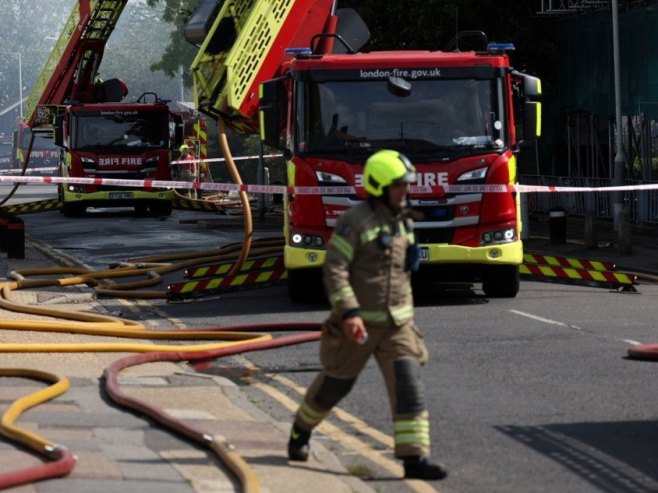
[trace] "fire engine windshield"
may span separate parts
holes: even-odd
[[[167,112],[161,111],[139,111],[133,110],[127,111],[104,110],[100,111],[83,111],[75,113],[73,117],[72,148],[79,150],[98,150],[118,152],[136,152],[143,148],[162,148],[168,145],[169,130]]]
[[[390,92],[386,81],[341,81],[309,82],[298,94],[300,104],[305,110],[301,116],[298,136],[298,148],[301,153],[326,155],[339,154],[344,155],[370,153],[374,150],[389,147],[405,152],[411,159],[448,158],[504,149],[506,139],[500,79],[443,79],[439,80],[413,80],[410,95],[403,97]]]

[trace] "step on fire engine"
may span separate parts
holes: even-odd
[[[509,44],[489,44],[483,32],[460,34],[446,51],[407,51],[359,52],[370,36],[363,22],[353,9],[337,9],[336,2],[325,0],[236,0],[224,2],[203,0],[186,26],[186,38],[200,48],[192,67],[197,107],[204,113],[223,120],[234,129],[245,133],[259,132],[265,144],[286,153],[288,186],[319,190],[317,194],[290,194],[285,197],[284,255],[292,301],[315,299],[321,291],[320,269],[325,257],[325,247],[339,215],[366,196],[361,185],[364,161],[374,152],[385,147],[405,153],[417,167],[418,181],[411,191],[410,202],[421,217],[416,223],[416,236],[422,247],[423,263],[418,277],[455,281],[481,281],[485,293],[492,297],[514,297],[519,289],[519,267],[523,259],[519,195],[509,186],[517,183],[517,154],[522,143],[534,141],[540,134],[541,105],[533,99],[541,94],[540,80],[512,69],[508,56]],[[480,38],[472,51],[461,51],[468,35]]]

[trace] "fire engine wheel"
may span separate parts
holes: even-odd
[[[60,212],[66,217],[80,217],[84,215],[86,208],[84,205],[76,203],[70,203],[62,202]]]
[[[167,216],[171,216],[173,209],[172,203],[167,201],[161,201],[163,202],[158,202],[151,204],[149,208],[151,215],[158,217]]]
[[[318,303],[326,300],[322,280],[322,272],[320,268],[313,268],[309,269],[289,269],[287,273],[288,281],[288,293],[290,300],[294,303]]]
[[[148,213],[148,209],[147,205],[139,204],[134,206],[134,212],[136,217],[147,217]]]
[[[485,273],[483,277],[482,289],[487,296],[493,298],[514,298],[518,293],[520,285],[520,280],[519,267],[516,265],[501,265],[499,266],[490,266]]]
[[[63,185],[59,185],[58,190],[58,198],[61,204],[60,208],[60,212],[66,217],[80,217],[85,213],[86,209],[84,205],[77,203],[68,203],[64,201]]]

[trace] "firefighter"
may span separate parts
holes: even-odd
[[[295,416],[288,445],[289,460],[304,461],[308,460],[310,433],[349,392],[371,355],[375,357],[386,384],[393,419],[395,456],[403,461],[405,477],[429,480],[445,478],[447,472],[443,465],[430,461],[429,415],[424,402],[424,389],[419,372],[429,357],[422,336],[414,323],[410,272],[418,268],[419,250],[414,238],[413,221],[406,200],[409,185],[417,180],[415,170],[408,158],[396,151],[383,150],[375,153],[366,162],[362,183],[369,199],[352,208],[340,217],[328,246],[323,272],[323,280],[332,309],[322,328],[320,355],[322,369],[310,386]]]
[[[197,163],[189,144],[182,144],[180,148],[179,166],[180,172],[179,180],[190,183],[194,183],[198,182]],[[190,198],[196,198],[196,190],[193,188],[187,188],[184,193],[184,195]]]

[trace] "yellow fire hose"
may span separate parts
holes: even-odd
[[[76,458],[64,447],[27,430],[22,429],[14,424],[22,413],[38,405],[48,401],[66,392],[69,387],[68,379],[50,373],[32,369],[10,368],[4,369],[0,368],[0,377],[6,377],[27,378],[52,384],[46,388],[19,399],[12,403],[3,415],[0,421],[0,434],[11,440],[21,444],[52,461],[48,464],[35,466],[5,474],[0,477],[0,489],[16,486],[41,479],[63,476],[69,474],[74,467]]]
[[[243,248],[241,249],[240,256],[228,274],[230,276],[235,275],[242,265],[248,256],[253,238],[253,225],[251,213],[251,209],[246,191],[240,191],[240,198],[243,206],[244,222],[244,231]],[[239,185],[243,185],[237,166],[234,162],[226,134],[226,128],[223,118],[219,118],[217,129],[220,146],[225,159],[234,182]]]
[[[33,307],[28,311],[39,315],[67,319],[65,323],[54,320],[26,321],[0,320],[0,329],[63,332],[77,334],[161,340],[221,340],[222,342],[191,345],[174,345],[110,343],[35,344],[0,343],[0,352],[120,352],[180,354],[191,353],[197,354],[247,343],[260,343],[272,340],[272,335],[267,333],[212,330],[148,330],[141,324],[131,321],[99,314],[76,312],[67,312],[40,307]],[[11,405],[0,421],[0,433],[40,453],[59,460],[46,465],[0,475],[0,488],[68,474],[72,470],[74,461],[71,454],[63,448],[39,436],[16,427],[14,423],[23,412],[66,391],[69,385],[68,380],[37,370],[17,369],[0,369],[0,376],[6,376],[35,378],[55,383],[48,388],[30,396],[19,399]],[[247,492],[259,492],[258,480],[249,466],[225,440],[214,438],[209,446],[223,463],[235,474]],[[29,287],[52,286],[69,286],[87,282],[89,277],[99,273],[88,273],[73,278],[36,280],[24,279],[25,272],[15,275],[24,278],[20,281],[3,283],[0,292],[0,307],[19,311],[19,304],[8,300],[13,290]],[[76,269],[54,269],[50,272],[46,269],[30,271],[41,274],[81,272]],[[103,275],[133,274],[134,269],[119,269],[115,271],[103,271]]]
[[[0,352],[107,352],[112,351],[150,353],[154,357],[150,360],[140,360],[140,364],[151,361],[179,361],[188,358],[192,360],[218,357],[222,354],[229,354],[284,344],[283,339],[296,343],[317,339],[312,335],[296,336],[280,339],[281,342],[274,342],[271,334],[258,332],[258,327],[245,328],[245,331],[217,330],[147,330],[143,325],[129,320],[91,313],[74,313],[34,307],[33,311],[46,316],[68,317],[69,322],[64,324],[56,321],[39,321],[21,322],[13,320],[0,320],[0,329],[51,331],[90,335],[101,335],[128,338],[185,340],[214,339],[224,339],[222,343],[187,346],[166,346],[150,344],[94,343],[59,344],[0,344]],[[18,400],[7,410],[0,423],[0,433],[58,460],[41,468],[34,468],[0,475],[0,490],[6,485],[15,485],[68,474],[73,468],[74,458],[67,450],[36,435],[19,429],[13,424],[23,412],[66,391],[69,385],[66,379],[36,370],[10,369],[0,369],[0,376],[28,377],[53,382],[52,386],[36,394]],[[260,489],[259,481],[247,462],[242,459],[233,446],[222,437],[202,434],[208,446],[238,479],[246,493],[257,493]],[[6,299],[14,289],[40,287],[40,281],[24,279],[20,282],[7,282],[2,285],[0,300],[2,307],[17,309],[17,304]],[[158,412],[161,420],[180,433],[189,434],[199,432],[186,430],[186,424],[164,417]],[[41,283],[50,286],[71,286],[74,281],[46,279]],[[52,269],[59,273],[79,272],[74,269]],[[50,274],[47,269],[30,271],[31,273]],[[84,282],[84,276],[80,276],[79,281]],[[291,326],[285,330],[296,330]],[[24,273],[15,275],[21,278]]]
[[[52,383],[49,387],[19,399],[12,404],[3,415],[0,422],[0,434],[12,440],[19,441],[38,453],[44,453],[48,448],[52,449],[56,447],[55,443],[44,439],[29,431],[18,428],[14,424],[20,414],[40,404],[48,401],[66,392],[69,388],[69,381],[64,377],[59,377],[53,374],[33,369],[6,369],[0,368],[0,377],[15,377],[30,378]]]
[[[45,287],[67,287],[86,285],[103,294],[114,294],[120,297],[148,297],[151,292],[137,291],[127,293],[126,289],[136,289],[148,283],[159,282],[163,274],[202,264],[219,261],[230,261],[235,258],[239,245],[233,244],[218,249],[139,258],[124,262],[114,269],[95,271],[76,267],[31,269],[10,272],[11,281],[0,283],[0,307],[12,311],[52,318],[54,320],[0,320],[0,328],[23,331],[40,331],[137,339],[182,341],[199,340],[222,341],[195,345],[168,345],[147,343],[95,342],[26,344],[12,343],[0,344],[0,352],[24,353],[45,352],[123,352],[159,354],[194,355],[243,346],[263,344],[273,340],[271,333],[221,330],[150,330],[140,323],[126,319],[96,313],[65,311],[39,306],[25,306],[13,300],[13,292],[22,289],[35,289]],[[35,435],[17,432],[13,423],[22,412],[65,391],[68,387],[68,380],[35,370],[0,370],[0,375],[23,376],[36,375],[42,380],[58,382],[36,396],[17,401],[9,410],[1,424],[7,435],[33,449],[45,450],[58,460],[37,471],[20,471],[0,475],[0,484],[24,484],[28,476],[31,481],[68,474],[74,465],[73,457],[68,451]],[[226,440],[220,437],[212,437],[208,445],[218,457],[236,476],[243,486],[243,490],[250,493],[259,491],[258,479],[249,466]],[[281,252],[282,239],[257,240],[252,253],[259,255]],[[119,284],[114,280],[146,275],[149,280]]]

